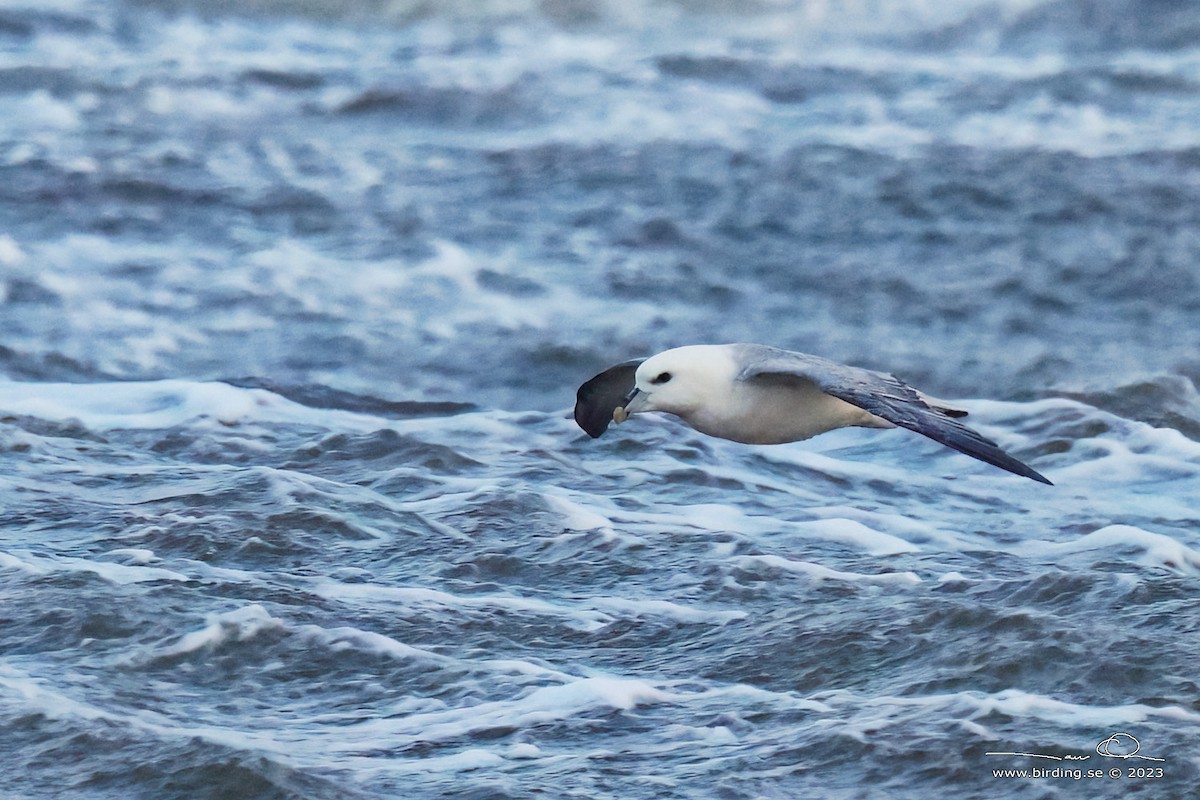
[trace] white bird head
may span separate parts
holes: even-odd
[[[693,345],[666,350],[645,360],[636,370],[634,387],[614,416],[615,421],[621,422],[631,414],[648,411],[659,411],[671,413],[686,419],[699,408],[714,401],[714,391],[730,386],[736,374],[737,366],[724,345]]]

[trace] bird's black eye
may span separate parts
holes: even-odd
[[[672,377],[671,373],[667,372],[663,372],[651,380],[651,384],[663,384],[670,381]]]

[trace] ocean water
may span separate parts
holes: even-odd
[[[736,6],[702,0],[417,2],[12,0],[0,6],[0,593],[0,798],[48,798],[666,798],[1187,798],[1200,778],[1200,7],[1177,0],[765,0]],[[576,386],[611,363],[706,340],[764,342],[890,372],[970,410],[972,423],[1056,483],[1047,487],[974,461],[906,431],[842,430],[791,446],[753,447],[702,437],[672,418],[639,417],[593,442],[569,418]]]

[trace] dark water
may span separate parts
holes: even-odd
[[[1187,2],[761,2],[736,9],[708,2],[406,4],[27,1],[0,7],[0,393],[0,796],[16,798],[686,798],[1187,797],[1200,777],[1200,599],[1200,9]],[[755,448],[701,437],[671,419],[639,419],[593,442],[568,419],[576,385],[611,362],[700,341],[761,341],[895,373],[935,395],[965,399],[976,425],[1056,482],[1049,488],[1002,473],[902,431],[839,431],[802,444]],[[1116,733],[1110,751],[1164,759],[1106,758],[1095,748]]]

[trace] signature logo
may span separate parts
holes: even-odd
[[[1101,756],[1113,758],[1133,758],[1152,761],[1165,761],[1165,759],[1146,756],[1139,754],[1141,747],[1140,742],[1131,734],[1118,731],[1096,745],[1096,752]]]
[[[1165,759],[1140,754],[1141,746],[1137,738],[1126,732],[1115,732],[1097,744],[1095,750],[1098,755],[1108,758],[1127,759],[1135,759],[1159,762],[1165,761]],[[1001,752],[993,751],[983,754],[987,756],[1019,756],[1048,759],[1059,761],[1082,761],[1087,760],[1092,756],[1068,754],[1060,756],[1048,754],[1024,752]]]

